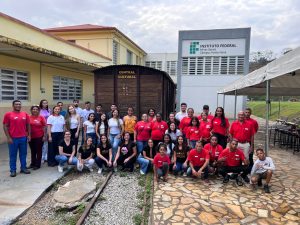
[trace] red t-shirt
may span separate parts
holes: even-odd
[[[169,164],[171,163],[170,160],[169,156],[166,154],[162,157],[160,153],[157,153],[154,158],[153,163],[153,164],[155,167],[156,168],[161,168],[165,162]]]
[[[188,117],[184,117],[180,122],[179,127],[182,131],[183,134],[186,135],[187,130],[188,126],[189,128],[190,122],[192,118]]]
[[[208,122],[211,122],[214,117],[213,115],[209,114],[208,113],[207,118]],[[202,116],[200,114],[198,117],[199,121],[202,120]]]
[[[229,127],[230,126],[229,122],[227,118],[225,118],[225,127],[221,126],[221,118],[217,117],[214,117],[213,121],[212,122],[212,129],[213,133],[217,133],[222,135],[224,136],[226,135],[226,131]]]
[[[205,145],[204,148],[204,149],[208,151],[210,155],[210,160],[213,161],[217,160],[220,154],[223,150],[222,146],[218,144],[215,146],[213,146],[209,143]]]
[[[44,128],[46,125],[46,121],[44,117],[39,115],[40,116],[32,116],[31,114],[30,118],[31,132],[31,138],[39,138],[43,136],[44,134]]]
[[[199,167],[203,166],[206,160],[206,159],[210,159],[210,157],[208,151],[204,149],[201,150],[201,152],[199,152],[195,149],[192,149],[189,153],[188,157],[188,161],[195,167],[195,166],[199,166]]]
[[[148,141],[146,140],[150,139],[151,135],[151,123],[149,122],[139,121],[135,126],[135,128],[134,128],[137,133],[137,141]]]
[[[255,133],[257,133],[258,129],[259,128],[258,123],[255,119],[250,118],[245,120],[248,122],[250,122],[253,126]]]
[[[164,137],[165,132],[168,128],[168,126],[166,122],[164,121],[159,121],[161,122],[155,121],[151,123],[151,130],[152,128],[151,136],[153,140],[163,140],[163,135]]]
[[[228,149],[230,148],[227,148],[223,150],[219,156],[219,160],[221,158],[226,157],[226,161],[225,162],[227,166],[240,166],[245,159],[245,158],[244,154],[242,150],[238,149],[235,151],[232,152]]]
[[[26,125],[30,123],[29,115],[25,112],[19,112],[11,111],[13,112],[9,112],[5,113],[3,120],[3,124],[4,124],[8,125],[9,129],[8,128],[9,135],[13,138],[27,137],[27,127]]]
[[[194,126],[189,126],[186,130],[186,135],[187,139],[191,140],[196,141],[200,140],[201,136],[200,128],[198,128]]]
[[[251,140],[251,138],[255,133],[252,123],[245,121],[242,123],[241,123],[238,121],[234,121],[232,124],[230,129],[230,133],[235,140],[236,138],[239,142],[243,143],[252,141]]]
[[[201,136],[202,138],[209,139],[211,134],[212,133],[210,133],[212,129],[211,122],[207,121],[200,121],[200,128]]]

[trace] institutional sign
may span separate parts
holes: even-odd
[[[182,45],[182,57],[203,56],[244,56],[245,54],[245,39],[216,39],[212,40],[183,40]]]

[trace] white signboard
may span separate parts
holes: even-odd
[[[183,40],[182,45],[182,57],[201,56],[241,56],[245,55],[245,39],[217,39],[213,40]]]

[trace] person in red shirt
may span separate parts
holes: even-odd
[[[163,181],[167,181],[168,174],[170,162],[170,158],[169,157],[166,153],[167,152],[167,148],[165,144],[160,144],[158,147],[158,151],[159,151],[156,155],[153,160],[154,170],[154,174],[156,182],[158,182],[161,177],[163,177]]]
[[[196,148],[191,150],[190,151],[188,156],[189,166],[190,166],[187,171],[187,175],[189,176],[193,175],[195,177],[202,177],[202,173],[204,174],[203,177],[206,181],[208,178],[208,166],[210,158],[208,151],[207,152],[204,148],[203,150],[203,144],[201,141],[197,141],[196,144]]]
[[[228,173],[233,173],[237,174],[242,173],[241,176],[244,180],[245,182],[249,183],[249,179],[247,176],[247,168],[248,162],[245,158],[244,154],[242,150],[238,149],[238,141],[234,139],[233,138],[230,142],[229,147],[223,150],[219,156],[218,161],[221,165],[219,172],[224,178],[223,183],[227,183],[228,182],[230,177],[229,177]],[[238,185],[242,185],[242,181],[238,178],[240,177],[238,175],[236,179]]]
[[[197,117],[193,117],[190,122],[189,126],[186,130],[186,136],[188,143],[188,144],[191,148],[195,148],[196,144],[196,142],[200,140],[201,136],[200,129],[200,125],[199,121]]]
[[[33,170],[39,169],[41,165],[42,151],[44,141],[46,141],[47,135],[47,126],[46,121],[44,117],[40,115],[40,110],[39,106],[32,106],[30,111],[31,111],[30,119],[31,133],[31,139],[29,143],[29,145],[31,149],[31,161],[30,168],[33,168]]]
[[[143,114],[142,116],[142,120],[137,122],[134,129],[134,142],[136,142],[138,154],[140,154],[142,151],[147,145],[148,138],[149,140],[151,136],[151,124],[152,123],[148,122],[148,116],[147,114]]]
[[[151,139],[153,140],[154,144],[154,149],[158,144],[158,143],[163,141],[163,139],[165,132],[168,128],[168,126],[166,122],[162,120],[162,115],[159,113],[157,113],[156,116],[156,120],[151,122]]]
[[[208,144],[204,145],[204,149],[208,151],[210,155],[210,162],[209,164],[210,166],[213,170],[215,173],[217,170],[217,166],[218,166],[217,162],[220,154],[223,150],[222,146],[218,144],[218,140],[216,136],[212,136],[210,140],[210,143],[206,143]]]
[[[186,136],[187,128],[189,127],[192,117],[193,119],[194,113],[194,109],[192,108],[188,108],[187,112],[188,116],[181,119],[179,126],[181,133],[185,136]]]
[[[15,178],[16,174],[16,164],[18,151],[19,149],[19,155],[21,166],[20,172],[26,174],[30,174],[30,171],[26,168],[27,148],[27,141],[30,141],[31,137],[31,131],[29,115],[25,112],[21,112],[21,101],[17,100],[12,101],[13,111],[5,113],[3,120],[3,126],[4,132],[7,138],[8,146],[9,150],[10,168],[10,176]]]
[[[207,113],[203,112],[201,115],[200,126],[201,140],[203,141],[204,145],[208,143],[210,143],[211,132],[212,128],[211,124],[211,120],[208,120]]]
[[[155,113],[156,113],[155,109],[151,108],[148,110],[148,121],[150,122],[154,122],[156,119]]]
[[[251,108],[246,108],[245,111],[245,117],[246,121],[250,122],[253,126],[255,134],[256,134],[259,128],[258,122],[255,119],[251,118],[252,112]],[[254,147],[254,137],[253,139],[253,143],[250,143],[250,144],[252,147],[252,149],[250,149],[249,160],[249,169],[251,170],[254,163],[253,159]]]
[[[245,113],[242,111],[241,110],[238,114],[238,120],[234,121],[231,126],[230,131],[230,138],[233,138],[237,140],[238,142],[238,148],[242,150],[243,150],[245,157],[248,161],[249,157],[249,153],[252,148],[249,143],[253,143],[254,133],[254,129],[251,123],[247,122],[245,119]]]
[[[210,123],[211,122],[214,116],[211,114],[210,114],[209,110],[209,106],[208,105],[204,105],[203,107],[203,111],[198,117],[199,121],[201,121],[202,117],[202,115],[203,113],[207,115],[207,119]]]
[[[221,107],[217,107],[214,118],[212,120],[212,134],[214,134],[218,139],[218,143],[224,148],[222,149],[226,148],[227,144],[227,141],[229,133],[229,129],[230,125],[228,120],[225,116],[224,109]]]

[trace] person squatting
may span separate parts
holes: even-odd
[[[66,165],[75,165],[78,171],[88,170],[92,172],[96,164],[98,168],[98,173],[101,174],[104,168],[115,171],[119,170],[133,172],[137,162],[141,175],[147,174],[152,169],[156,181],[168,181],[168,173],[202,179],[208,183],[209,174],[221,175],[225,184],[231,179],[236,180],[237,185],[250,182],[253,189],[262,185],[262,180],[265,179],[264,192],[270,193],[269,184],[275,169],[274,163],[270,157],[266,157],[264,150],[259,147],[254,153],[254,137],[258,129],[258,122],[251,117],[251,108],[238,112],[238,119],[230,124],[222,107],[217,107],[213,116],[209,111],[209,106],[204,104],[202,114],[195,116],[193,108],[188,108],[186,103],[181,103],[181,112],[170,113],[167,122],[163,120],[161,113],[158,113],[152,108],[142,115],[140,120],[135,116],[133,107],[128,107],[127,114],[122,117],[116,104],[112,104],[110,112],[104,112],[101,104],[96,105],[95,109],[91,109],[91,102],[87,101],[83,110],[79,105],[79,101],[75,100],[63,110],[63,102],[59,102],[50,110],[47,100],[43,99],[39,105],[35,105],[30,108],[30,115],[22,110],[21,100],[12,101],[12,110],[4,115],[3,122],[4,131],[7,138],[9,153],[10,177],[16,177],[17,173],[16,163],[18,151],[21,165],[20,173],[31,174],[29,169],[38,170],[44,162],[50,167],[57,166],[59,172],[63,172]],[[31,162],[28,167],[26,161],[27,155],[27,141],[31,150]],[[253,163],[253,153],[257,154],[257,160]],[[79,139],[82,139],[79,147]]]

